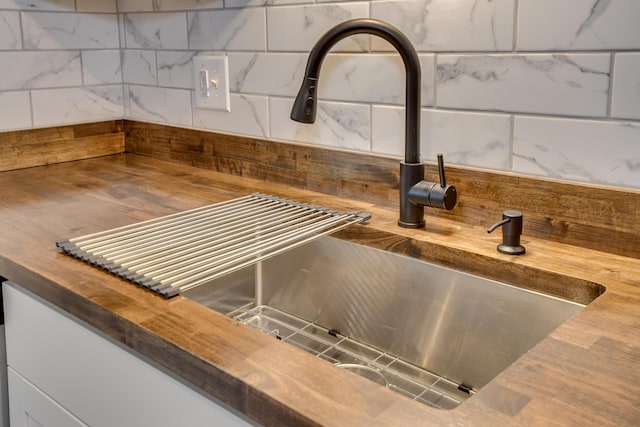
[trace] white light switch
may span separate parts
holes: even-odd
[[[228,75],[228,61],[226,56],[196,56],[193,58],[195,85],[196,107],[200,108],[230,111],[230,101]]]

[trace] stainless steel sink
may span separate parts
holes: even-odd
[[[352,371],[423,403],[446,409],[454,408],[486,384],[560,325],[582,309],[585,305],[464,273],[403,256],[330,237],[326,237],[184,293],[188,297],[275,337],[317,355],[339,367]]]

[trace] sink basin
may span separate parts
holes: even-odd
[[[561,324],[584,308],[584,297],[580,303],[502,283],[332,237],[325,237],[306,245],[246,268],[184,293],[183,295],[328,361],[423,403],[445,409],[456,408]],[[578,280],[558,275],[557,280]],[[593,291],[589,298],[594,299],[600,291]],[[567,289],[581,284],[568,283]]]

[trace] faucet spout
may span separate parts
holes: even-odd
[[[290,119],[304,123],[314,123],[316,118],[318,85],[321,66],[326,55],[335,44],[346,37],[356,34],[369,34],[381,37],[387,41],[398,51],[404,63],[406,76],[405,103],[405,156],[400,169],[400,216],[398,223],[401,227],[412,228],[421,228],[425,225],[423,205],[434,206],[424,200],[430,200],[429,194],[423,194],[425,186],[412,189],[424,180],[424,167],[420,158],[420,118],[421,96],[421,69],[417,52],[407,37],[395,27],[379,20],[362,18],[343,22],[330,29],[316,42],[309,55],[303,82],[292,107]],[[447,209],[452,208],[456,200],[454,186],[447,186],[448,203],[441,205]]]
[[[339,24],[328,31],[316,42],[309,55],[303,84],[294,103],[291,114],[293,120],[305,123],[314,123],[316,114],[318,79],[322,63],[329,50],[339,41],[349,36],[364,33],[378,36],[384,39],[394,46],[403,59],[406,72],[406,100],[405,163],[420,163],[420,146],[419,142],[420,126],[421,70],[418,55],[409,39],[396,28],[387,23],[372,19],[353,19]]]

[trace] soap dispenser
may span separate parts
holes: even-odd
[[[525,248],[520,243],[520,239],[523,229],[523,216],[522,212],[515,210],[507,210],[503,212],[503,219],[497,223],[488,228],[487,232],[490,233],[499,227],[503,227],[503,243],[497,246],[497,250],[501,253],[511,255],[520,255],[525,253]]]

